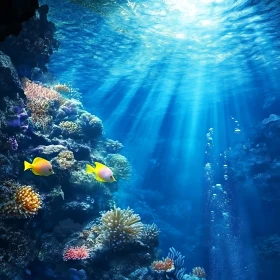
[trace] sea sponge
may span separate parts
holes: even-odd
[[[13,198],[9,201],[0,205],[0,212],[1,218],[9,218],[13,217],[22,218],[27,218],[32,216],[38,213],[38,211],[42,206],[42,202],[39,194],[34,191],[30,186],[21,186],[17,188],[16,189]]]
[[[117,180],[120,179],[128,179],[131,175],[131,167],[127,159],[123,156],[119,154],[108,154],[106,158],[105,159],[106,165],[111,168],[114,174],[114,176]]]

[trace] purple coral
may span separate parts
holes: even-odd
[[[15,151],[18,149],[18,143],[15,137],[13,136],[8,138],[8,143],[10,148]]]

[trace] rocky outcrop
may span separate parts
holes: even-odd
[[[21,24],[29,19],[34,16],[36,9],[39,7],[38,0],[1,0],[0,5],[0,41],[4,41],[6,37],[11,34],[17,36],[22,28]]]

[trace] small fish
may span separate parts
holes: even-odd
[[[28,170],[29,168],[33,173],[33,174],[41,176],[48,176],[54,174],[51,163],[43,158],[37,157],[33,160],[32,164],[27,162],[28,161],[24,161],[24,171]]]
[[[104,182],[112,182],[116,181],[113,175],[113,173],[111,169],[104,165],[98,162],[95,162],[95,168],[88,164],[86,166],[86,173],[89,174],[93,173],[95,174],[95,178],[97,181]]]

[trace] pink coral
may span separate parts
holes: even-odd
[[[85,246],[81,246],[79,247],[69,247],[64,250],[63,255],[63,259],[64,261],[71,260],[77,260],[86,259],[90,257],[90,253],[88,248]]]
[[[33,100],[33,99],[42,98],[49,100],[54,100],[61,101],[62,99],[61,95],[56,91],[43,86],[40,84],[35,83],[25,78],[22,82],[24,91],[27,98]]]

